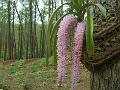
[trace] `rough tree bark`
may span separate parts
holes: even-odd
[[[99,70],[91,71],[91,76],[90,74],[91,79],[91,83],[90,87],[91,85],[91,90],[120,90],[120,52],[117,57],[111,58],[112,60],[108,62],[101,66],[99,66]],[[118,38],[117,36],[118,42],[118,46],[119,44],[120,46],[120,33],[118,33]],[[111,36],[107,38],[112,38],[110,39],[114,38],[114,31],[115,31],[114,29],[112,33],[111,34],[110,32]],[[111,42],[107,44],[108,46],[111,45]],[[120,32],[120,29],[118,29],[117,32]],[[119,46],[118,47],[118,49],[120,49]],[[120,15],[120,14],[118,15],[119,17]],[[110,22],[109,20],[108,24]],[[107,36],[107,35],[108,34],[104,35]],[[110,41],[109,39],[108,43]],[[101,48],[97,49],[100,50],[100,49]],[[105,0],[103,0],[105,1],[107,0]],[[116,13],[115,11],[114,13]],[[119,26],[118,28],[120,28]],[[110,28],[109,30],[111,30]],[[104,33],[106,33],[105,31]],[[115,42],[114,40],[113,42]],[[113,48],[112,46],[111,48]],[[109,1],[111,0],[108,0]]]
[[[116,61],[118,61],[112,64],[112,65],[108,67],[108,66],[107,64],[103,65],[105,66],[103,67],[98,71],[91,72],[91,76],[90,74],[91,78],[91,90],[120,90],[120,56],[113,59]],[[104,69],[105,68],[107,69]]]

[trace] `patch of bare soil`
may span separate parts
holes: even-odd
[[[79,86],[77,90],[90,90],[90,73],[81,63],[80,69],[81,73],[80,74],[80,81]]]

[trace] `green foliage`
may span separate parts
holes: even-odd
[[[46,58],[43,58],[39,59],[33,62],[31,67],[32,71],[32,72],[36,72],[39,71],[39,67],[42,65],[46,65]],[[53,56],[49,57],[48,61],[49,59],[49,64],[47,65],[54,65],[54,57]]]
[[[12,74],[17,72],[17,66],[15,64],[11,64],[10,67],[10,73]]]
[[[99,9],[104,16],[105,18],[106,16],[106,10],[102,5],[98,3],[99,4],[95,4]]]
[[[87,8],[87,18],[86,27],[87,25],[86,30],[86,48],[89,55],[93,54],[94,52],[94,46],[93,33],[93,9],[91,6],[89,10],[89,8]]]
[[[86,0],[86,2],[83,0],[70,0],[72,1],[68,4],[70,9],[69,9],[71,14],[73,14],[77,16],[79,22],[84,21],[84,14],[87,13],[86,29],[86,34],[85,32],[86,36],[86,49],[88,54],[91,55],[94,53],[94,47],[93,32],[93,24],[94,26],[93,19],[93,6],[97,6],[103,15],[106,17],[106,9],[100,4],[95,4],[91,2],[88,0]],[[56,33],[57,29],[58,26],[61,20],[64,16],[63,14],[63,17],[59,19],[56,23],[53,28],[52,33],[50,38],[50,41],[53,40],[55,43],[55,40],[53,39],[51,39],[51,38],[55,38]],[[49,27],[53,24],[51,24],[56,13],[59,9],[56,9],[54,13],[52,15],[48,23],[48,30],[51,30],[51,27]],[[56,50],[55,48],[54,50]]]
[[[32,71],[32,72],[36,72],[40,69],[38,69],[40,65],[45,65],[45,58],[44,58],[37,60],[33,62],[31,67]]]
[[[25,65],[24,60],[21,60],[17,61],[11,64],[10,67],[10,73],[13,74],[14,74],[20,71],[24,68],[25,68]]]
[[[55,90],[59,89],[55,86],[56,84],[56,71],[53,66],[46,67],[46,66],[39,65],[37,69],[39,71],[32,72],[32,69],[30,68],[31,66],[31,62],[30,64],[24,64],[27,66],[25,67],[20,71],[18,71],[19,69],[17,66],[17,71],[16,73],[12,73],[11,75],[10,70],[10,64],[4,65],[6,66],[1,66],[2,64],[0,63],[0,73],[1,71],[0,76],[1,76],[0,79],[1,80],[0,83],[0,88],[3,89],[3,88],[7,90],[24,90],[25,86],[29,87],[28,88],[28,89],[33,90],[48,90],[49,88],[50,87]],[[41,59],[37,60],[36,60],[32,62],[32,63],[42,61],[40,61]],[[44,60],[45,62],[45,58],[43,58]],[[12,64],[15,63],[14,61]],[[5,68],[4,69],[4,70],[1,69]],[[7,87],[7,88],[4,87],[8,86]]]
[[[54,19],[54,18],[58,11],[60,9],[65,5],[70,5],[70,3],[65,3],[61,5],[52,13],[52,14],[48,22],[48,32],[51,28],[51,25]]]
[[[33,63],[31,68],[33,73],[34,72],[38,71],[38,66],[34,64]]]
[[[79,11],[80,9],[78,2],[77,1],[79,0],[72,0],[72,4],[71,4],[76,11]]]
[[[58,27],[60,23],[64,16],[68,15],[70,13],[68,13],[64,15],[59,18],[54,25],[52,29],[51,35],[50,38],[50,42],[53,42],[51,43],[52,45],[50,46],[53,46],[54,59],[54,63],[56,66],[57,62],[57,60],[56,56],[57,58],[56,49],[56,36],[58,29]]]
[[[84,3],[84,0],[78,0],[79,7],[80,5],[81,7]]]
[[[52,55],[49,59],[49,65],[54,65],[54,57]]]
[[[52,13],[52,14],[49,20],[47,29],[46,34],[46,65],[50,64],[49,63],[49,60],[48,59],[50,55],[51,49],[51,48],[50,45],[51,47],[50,38],[51,32],[50,32],[52,28],[52,23],[56,14],[57,14],[58,10],[60,9],[65,5],[69,5],[71,3],[65,3],[61,5]],[[57,24],[62,20],[60,18]]]

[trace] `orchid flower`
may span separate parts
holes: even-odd
[[[85,29],[85,22],[81,22],[77,24],[76,30],[74,34],[73,44],[72,47],[73,45],[72,50],[72,67],[71,71],[72,69],[71,73],[72,71],[71,80],[71,88],[77,90],[75,89],[76,87],[79,74],[79,65],[80,59],[82,52],[83,44],[83,40]]]
[[[65,75],[65,71],[67,63],[66,59],[67,61],[67,47],[68,41],[67,43],[68,39],[67,41],[68,37],[68,34],[70,31],[71,30],[76,26],[77,22],[77,18],[72,15],[68,15],[64,17],[60,24],[60,26],[57,33],[57,39],[58,37],[57,44],[57,48],[58,62],[57,73],[58,71],[58,83],[60,87],[63,83],[63,82]]]
[[[75,28],[74,39],[73,37],[72,48],[72,58],[71,81],[71,88],[72,90],[76,90],[77,84],[77,80],[79,76],[79,63],[82,52],[84,36],[84,34],[85,32],[86,48],[88,55],[90,55],[94,54],[94,48],[93,31],[93,6],[97,6],[104,16],[106,17],[106,9],[100,4],[96,4],[92,3],[88,0],[71,0],[71,2],[69,3],[65,3],[60,6],[54,11],[49,20],[47,32],[47,39],[49,39],[47,43],[47,50],[49,50],[50,45],[50,41],[51,43],[53,39],[54,43],[56,41],[55,38],[57,32],[57,55],[58,59],[57,64],[57,69],[58,75],[57,79],[59,86],[62,86],[64,81],[65,75],[66,70],[65,70],[67,63],[67,47],[68,41],[67,43],[68,36],[68,32],[74,28]],[[64,6],[64,5],[68,5],[69,7],[69,12],[64,15],[58,19],[53,27],[53,29],[51,24],[54,19],[55,16],[58,10]],[[84,18],[85,19],[84,17],[87,12],[87,17],[86,15],[87,20],[85,22]],[[56,53],[56,49],[54,49],[54,53]],[[48,54],[49,53],[45,54],[48,55]],[[57,60],[56,57],[55,60]],[[48,58],[47,56],[46,58]],[[51,31],[53,32],[50,32]],[[47,62],[47,59],[46,60]]]

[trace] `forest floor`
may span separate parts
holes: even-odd
[[[40,60],[37,60],[29,62],[24,62],[24,60],[21,60],[13,62],[9,61],[2,63],[0,63],[0,89],[7,90],[70,90],[70,65],[68,65],[68,67],[64,85],[63,87],[58,87],[56,82],[56,78],[57,74],[55,67],[57,67],[52,65],[47,66],[47,67],[41,64],[40,65]],[[78,89],[76,90],[90,90],[90,75],[89,71],[87,71],[83,66],[81,63],[80,70],[80,76],[78,82]]]

